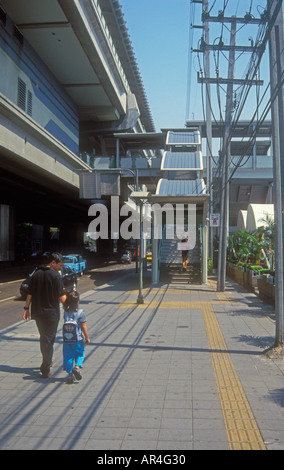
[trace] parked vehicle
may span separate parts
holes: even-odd
[[[77,289],[77,283],[78,281],[77,276],[74,270],[73,270],[68,266],[64,266],[63,264],[62,270],[60,273],[62,277],[65,292],[70,292]],[[27,293],[30,282],[32,277],[37,270],[39,268],[35,268],[33,272],[30,274],[28,276],[23,282],[20,287],[20,293],[23,299],[25,300],[27,296]]]
[[[124,249],[129,251],[131,252],[132,260],[135,260],[137,256],[136,249],[136,245],[130,244],[129,245],[125,245],[124,248]],[[138,247],[138,251],[137,249],[138,255],[139,258],[139,245]]]
[[[70,292],[77,289],[77,285],[78,281],[76,273],[73,269],[68,266],[63,265],[62,268],[61,274],[64,286],[65,292]]]
[[[149,261],[153,260],[152,259],[152,252],[148,251],[146,254],[146,259]]]
[[[130,264],[132,261],[132,255],[130,250],[126,250],[122,253],[121,257],[121,261],[122,263],[126,263]]]
[[[63,255],[64,265],[68,266],[72,269],[78,274],[82,276],[84,272],[86,269],[86,260],[83,259],[81,255],[75,254],[69,254],[67,255]]]

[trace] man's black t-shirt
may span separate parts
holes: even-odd
[[[32,296],[31,313],[31,318],[34,319],[39,317],[53,320],[60,317],[59,297],[64,294],[64,289],[62,280],[60,274],[52,268],[42,266],[33,274],[29,287],[29,292]]]

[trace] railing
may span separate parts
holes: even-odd
[[[112,56],[119,72],[127,93],[130,93],[130,87],[128,82],[126,76],[115,47],[109,30],[98,1],[99,0],[91,0],[91,3],[93,7],[95,12],[97,13],[97,17],[100,23],[102,30],[104,30],[105,34],[105,38],[112,53]]]
[[[132,168],[133,170],[137,169],[160,170],[161,158],[154,158],[150,160],[146,158],[140,157],[124,157],[120,159],[120,168],[125,169]],[[96,156],[90,155],[86,153],[80,153],[79,157],[86,163],[94,169],[104,169],[115,168],[115,157],[110,157]]]
[[[273,156],[244,156],[246,157],[238,156],[233,156],[231,159],[230,169],[237,167],[238,170],[247,169],[273,169]],[[212,168],[214,169],[218,167],[219,156],[214,156],[212,159]],[[203,155],[203,161],[204,169],[208,168],[207,167],[207,157]]]

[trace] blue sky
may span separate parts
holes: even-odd
[[[189,0],[119,0],[125,15],[124,17],[132,43],[138,65],[157,131],[164,127],[184,127],[185,121],[187,90],[187,78],[189,27]]]
[[[196,85],[196,78],[199,65],[197,54],[193,54],[191,69],[187,68],[190,46],[190,36],[193,32],[193,47],[197,47],[197,43],[201,36],[201,30],[191,30],[190,23],[201,24],[201,6],[197,4],[191,5],[190,0],[119,0],[120,2],[134,51],[157,131],[164,127],[184,127],[187,118],[203,119],[201,92],[201,85]],[[244,16],[249,10],[253,16],[258,17],[266,5],[266,0],[209,0],[210,16],[217,16],[218,12],[226,5],[225,16]],[[247,25],[239,29],[236,42],[241,45],[250,45],[250,38],[256,38],[257,27]],[[230,29],[211,24],[210,29],[210,43],[218,41],[221,34],[225,44],[229,44]],[[238,54],[236,58],[236,78],[243,78],[247,68],[248,60],[248,54]],[[256,101],[256,89],[251,91],[244,117],[250,119],[252,107],[251,103]],[[224,55],[220,55],[220,76],[227,77],[227,59]],[[212,86],[212,102],[216,107],[216,91]],[[225,111],[225,93],[222,95],[221,113]],[[267,71],[267,62],[263,61],[261,76]],[[214,61],[212,57],[211,64],[211,77],[215,74]],[[188,89],[191,82],[190,105],[188,109]],[[188,70],[192,70],[190,74],[191,80],[188,80]],[[220,107],[216,114],[220,115]]]

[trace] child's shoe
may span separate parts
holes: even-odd
[[[75,366],[72,371],[74,375],[77,380],[81,380],[82,378],[82,376],[80,372],[80,368],[77,366]]]
[[[75,382],[75,378],[73,374],[69,374],[67,378],[67,379],[66,383],[69,384],[73,384]]]

